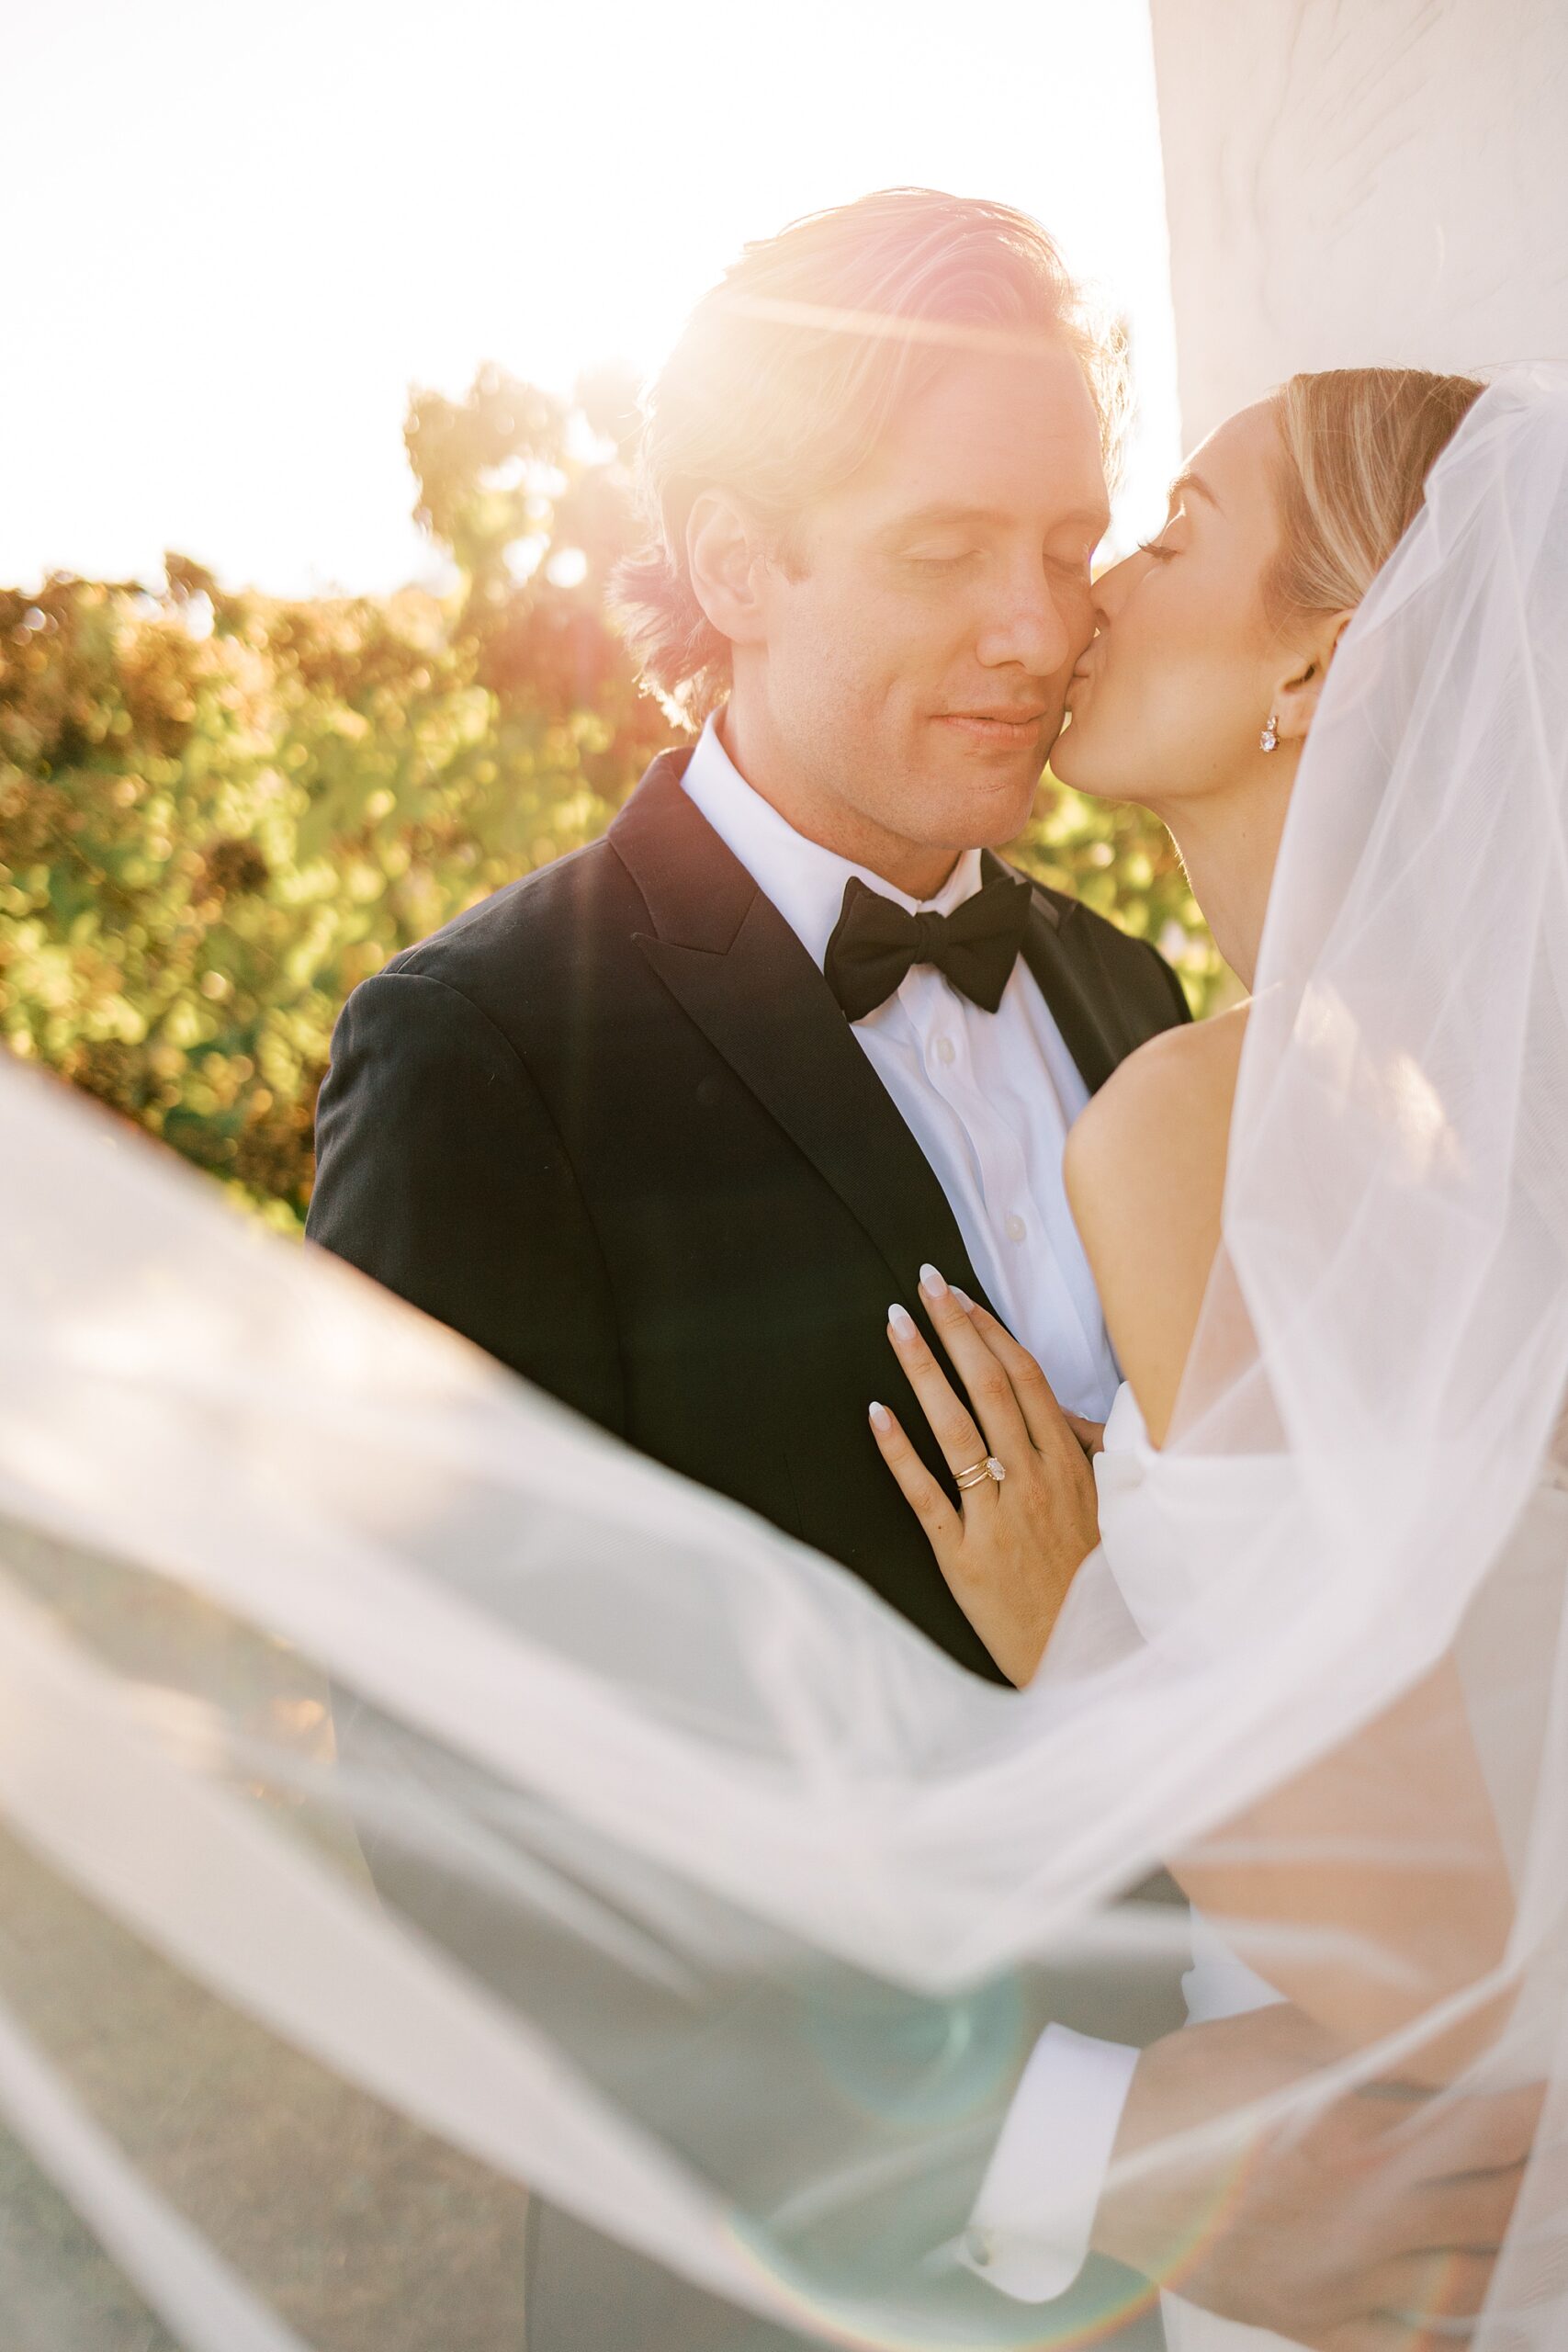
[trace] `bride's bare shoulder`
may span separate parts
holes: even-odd
[[[1064,1163],[1068,1199],[1099,1289],[1111,1339],[1151,1433],[1158,1442],[1168,1424],[1219,1238],[1229,1125],[1247,1016],[1245,1004],[1206,1022],[1162,1033],[1129,1057],[1095,1096],[1070,1132]]]

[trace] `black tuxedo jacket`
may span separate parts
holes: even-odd
[[[921,1317],[918,1268],[928,1259],[974,1295],[984,1296],[944,1193],[816,966],[784,919],[683,794],[681,751],[659,757],[604,840],[498,892],[356,989],[341,1016],[317,1115],[319,1172],[307,1230],[312,1238],[648,1454],[741,1502],[851,1567],[941,1646],[978,1674],[996,1672],[941,1578],[924,1537],[877,1454],[865,1420],[870,1398],[889,1403],[940,1476],[947,1474],[885,1337],[886,1309],[897,1299]],[[1179,984],[1161,957],[1069,898],[1036,885],[1023,955],[1091,1091],[1138,1043],[1189,1016]]]
[[[844,1563],[960,1662],[995,1676],[870,1439],[867,1401],[888,1401],[939,1476],[947,1475],[884,1335],[887,1305],[900,1299],[919,1316],[918,1268],[927,1259],[983,1296],[946,1197],[807,950],[680,787],[687,752],[659,758],[604,840],[498,893],[359,987],[341,1016],[318,1114],[319,1168],[310,1236],[645,1453],[741,1502]],[[789,2352],[805,2339],[742,2314],[534,2200],[526,2264],[529,2352]],[[1157,955],[1063,895],[1035,887],[1024,955],[1091,1090],[1145,1037],[1188,1017],[1178,981]],[[713,2177],[734,2180],[755,2135],[746,2070],[772,2030],[753,2001],[689,2051],[666,2020],[667,2079],[637,2089]],[[460,1881],[436,1894],[428,1855],[412,1875],[367,1826],[363,1837],[377,1886],[508,1996],[527,2001],[526,1924],[489,1917]],[[980,2162],[933,2153],[920,2185],[853,2219],[886,2261],[959,2231],[979,2186]],[[1089,2031],[1106,2029],[1082,1987],[1033,1985],[1030,2000]],[[874,2005],[895,2075],[910,2028],[884,1987]],[[1143,2041],[1181,2022],[1174,1984],[1153,1985]],[[1091,2264],[1077,2290],[1088,2326],[1103,2305],[1105,2267]],[[376,1730],[352,1708],[338,1724],[346,1748]],[[1020,2023],[1017,2066],[1033,2038]]]

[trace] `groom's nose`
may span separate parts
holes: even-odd
[[[1091,628],[1081,587],[1067,588],[1053,579],[1037,563],[1011,572],[1002,583],[979,636],[976,650],[986,667],[1017,666],[1034,678],[1048,678],[1066,667],[1082,647],[1075,641],[1075,629],[1086,642]]]

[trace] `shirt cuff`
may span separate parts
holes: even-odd
[[[1035,2044],[1006,2115],[964,2235],[963,2261],[1000,2293],[1025,2303],[1049,2301],[1068,2291],[1082,2267],[1140,2049],[1096,2040],[1053,2023]]]

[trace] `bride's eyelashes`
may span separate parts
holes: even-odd
[[[1154,537],[1138,543],[1137,551],[1161,561],[1170,560],[1179,551],[1164,543],[1163,532]]]

